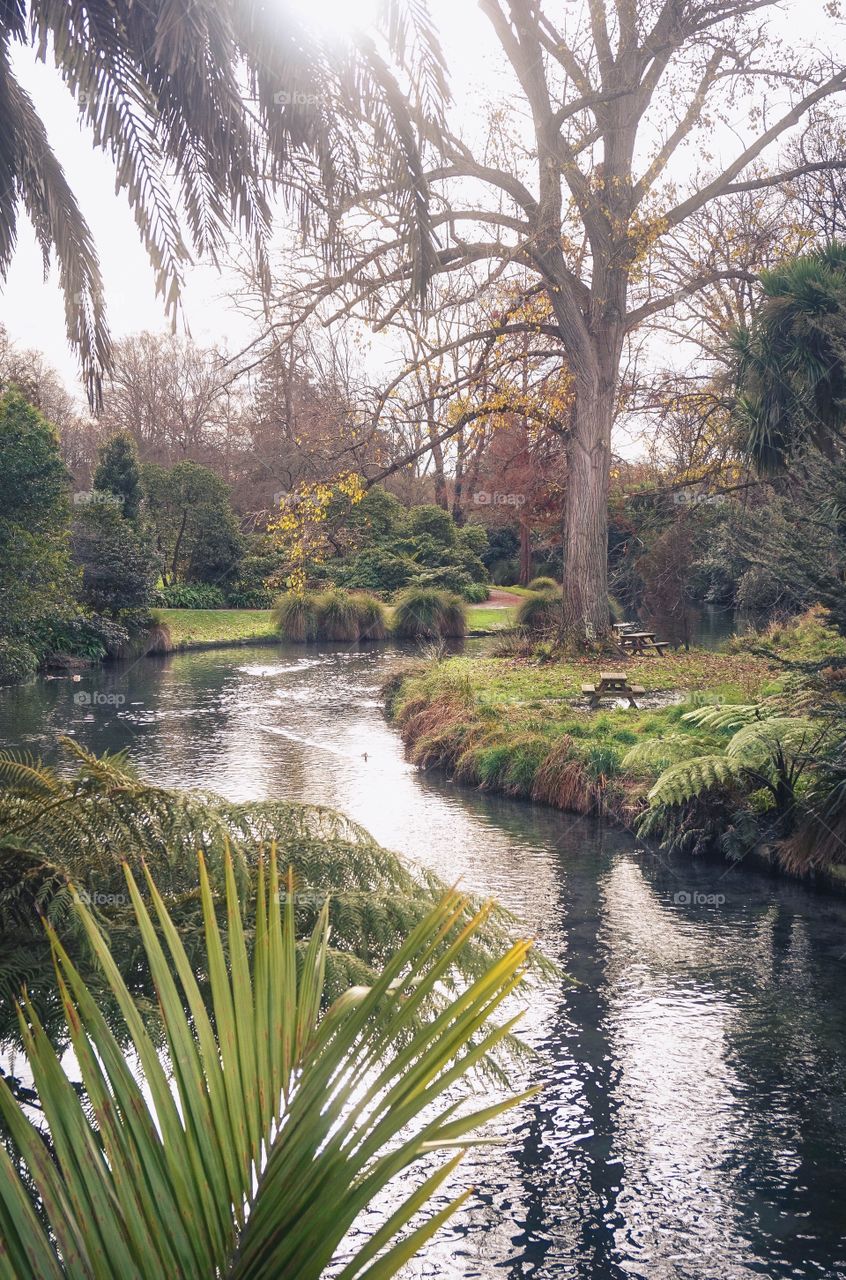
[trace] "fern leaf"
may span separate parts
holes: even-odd
[[[649,802],[654,805],[680,805],[715,788],[728,786],[737,780],[742,771],[735,762],[724,755],[701,755],[693,759],[677,763],[664,771],[648,794]]]

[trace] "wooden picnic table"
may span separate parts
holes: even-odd
[[[589,698],[591,709],[596,709],[602,697],[624,697],[628,699],[630,706],[637,708],[635,695],[641,695],[646,691],[642,686],[634,685],[629,685],[627,676],[625,672],[600,672],[599,684],[582,684],[582,693]]]
[[[634,653],[643,654],[649,652],[657,652],[660,656],[668,646],[668,642],[658,641],[654,632],[648,631],[629,632],[618,635],[618,641],[623,648]]]

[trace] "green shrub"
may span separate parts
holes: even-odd
[[[56,657],[76,657],[97,663],[107,657],[116,657],[125,651],[130,639],[129,629],[122,623],[93,614],[86,616],[80,615],[68,618],[57,618],[34,626],[29,632],[29,640],[36,653],[40,665],[48,664]]]
[[[212,584],[194,583],[190,584],[176,584],[162,588],[156,593],[155,604],[162,608],[187,609],[215,609],[227,607],[227,601],[222,588]]]
[[[532,633],[541,633],[555,631],[560,626],[562,609],[560,592],[542,591],[525,597],[517,611],[517,624]]]
[[[420,567],[408,555],[398,554],[386,548],[376,546],[365,548],[349,561],[331,564],[332,575],[341,587],[391,592],[410,584]]]
[[[35,653],[27,644],[19,640],[6,637],[0,637],[0,685],[6,685],[25,681],[35,675],[37,668],[37,661]]]
[[[93,503],[85,507],[76,515],[71,528],[71,547],[74,560],[81,570],[81,601],[96,612],[115,616],[126,610],[146,608],[153,599],[155,584],[158,574],[149,542],[115,505]]]
[[[264,588],[242,587],[237,586],[228,590],[226,594],[226,600],[228,607],[236,609],[258,609],[265,610],[273,607],[275,598],[274,593]]]
[[[466,593],[473,588],[474,579],[464,568],[454,565],[448,565],[419,571],[409,585],[416,587],[433,588],[448,592],[466,599]]]
[[[560,584],[550,577],[539,576],[528,583],[528,590],[539,592],[546,591],[560,591]]]
[[[397,598],[393,622],[393,633],[399,637],[429,639],[463,637],[467,630],[466,608],[464,602],[454,594],[431,587],[413,586],[405,589]]]
[[[468,586],[462,593],[464,599],[470,603],[483,603],[488,600],[489,592],[489,588],[487,584],[483,583],[472,582]]]

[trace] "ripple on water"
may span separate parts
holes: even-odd
[[[129,700],[119,716],[74,706],[72,684],[59,681],[0,691],[0,740],[54,753],[58,734],[70,732],[93,751],[126,748],[142,774],[168,786],[203,786],[234,799],[275,797],[333,804],[373,831],[376,838],[478,894],[493,894],[517,913],[569,978],[552,979],[527,995],[523,1035],[539,1056],[512,1069],[516,1088],[539,1083],[541,1093],[493,1128],[504,1145],[470,1152],[443,1189],[443,1202],[471,1182],[481,1190],[408,1269],[408,1276],[604,1280],[846,1280],[843,1196],[846,1130],[846,904],[744,868],[654,857],[628,836],[595,821],[454,787],[441,777],[412,770],[381,712],[378,689],[402,658],[394,653],[273,650],[273,662],[245,662],[243,650],[183,654],[142,662],[123,674],[90,673],[87,688],[121,688]],[[377,1208],[391,1207],[408,1183],[402,1182]],[[359,1232],[379,1218],[375,1207],[356,1225]],[[483,1106],[497,1093],[486,1085]]]

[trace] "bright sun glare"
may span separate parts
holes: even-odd
[[[314,23],[338,31],[351,31],[357,28],[366,29],[375,23],[379,8],[379,0],[293,0],[293,7],[303,14]]]

